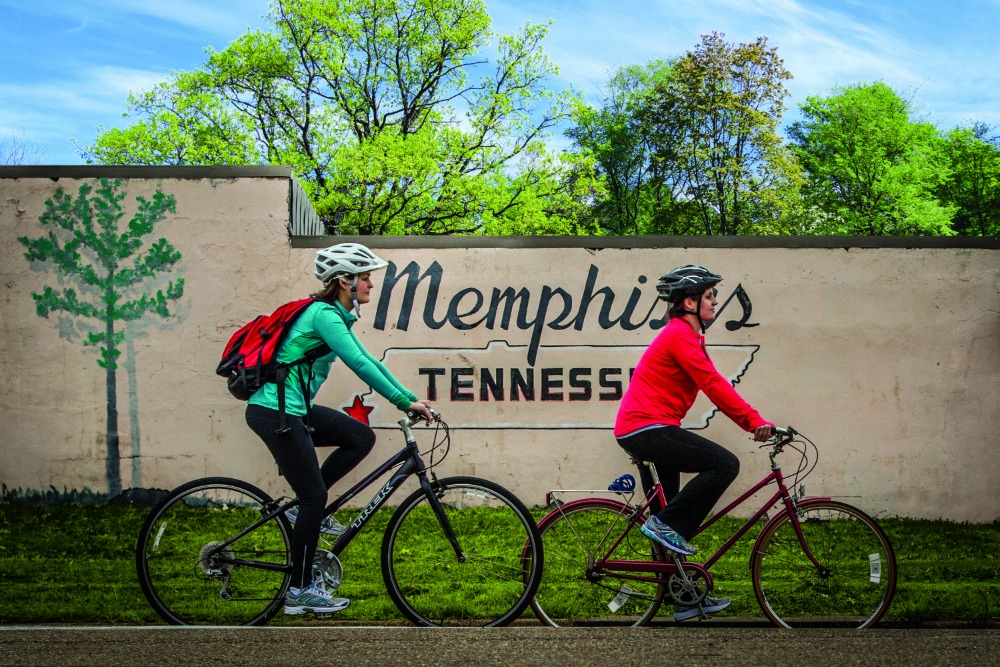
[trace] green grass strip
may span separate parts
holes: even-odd
[[[4,505],[0,508],[0,623],[55,623],[152,624],[161,622],[146,602],[140,590],[134,568],[134,551],[138,531],[147,512],[145,507],[125,505]],[[987,623],[1000,618],[1000,522],[981,524],[890,518],[879,521],[893,543],[898,564],[898,588],[885,622],[907,624],[948,620]],[[345,579],[337,594],[353,601],[335,620],[365,622],[399,621],[403,618],[386,593],[378,561],[383,531],[392,510],[383,508],[341,556]],[[717,594],[734,598],[725,615],[762,617],[751,587],[748,564],[753,532],[712,568]],[[739,519],[723,519],[695,541],[702,553],[712,553],[739,526]],[[352,519],[352,511],[338,515],[341,521]],[[278,616],[274,622],[303,622]]]

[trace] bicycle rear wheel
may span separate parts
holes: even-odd
[[[665,593],[665,584],[620,578],[613,573],[597,571],[593,566],[595,559],[634,560],[663,560],[662,551],[638,530],[646,517],[632,515],[633,509],[617,501],[595,498],[574,503],[554,511],[540,522],[539,527],[543,542],[546,562],[539,587],[531,605],[539,620],[550,626],[639,626],[647,624],[657,613]],[[612,551],[613,544],[621,538],[631,523],[633,528]]]
[[[886,535],[873,519],[859,509],[837,501],[807,501],[799,505],[799,522],[805,543],[822,568],[817,568],[803,551],[790,515],[786,514],[762,532],[755,545],[751,563],[754,592],[765,615],[776,625],[787,628],[806,627],[841,627],[864,628],[876,624],[887,611],[894,594],[896,582],[896,563],[893,550]]]
[[[226,478],[206,478],[190,482],[175,489],[149,513],[140,532],[136,550],[136,567],[141,588],[149,603],[164,620],[173,625],[256,625],[267,622],[282,606],[290,575],[290,525],[282,513],[237,539],[232,539],[276,506],[267,494],[244,481]],[[256,568],[233,560],[253,561],[265,564]]]
[[[488,481],[469,477],[453,477],[440,480],[433,486],[463,553],[462,560],[457,556],[424,492],[420,489],[404,500],[390,519],[383,539],[381,561],[384,580],[390,596],[406,618],[421,626],[506,626],[524,612],[536,588],[542,567],[542,553],[538,532],[532,517],[521,501],[503,487]]]

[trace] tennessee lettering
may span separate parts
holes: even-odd
[[[635,368],[542,367],[512,368],[459,367],[420,367],[417,374],[426,378],[426,398],[432,401],[446,397],[454,402],[557,401],[619,401]]]

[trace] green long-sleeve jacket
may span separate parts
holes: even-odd
[[[399,382],[382,363],[368,353],[351,330],[357,318],[338,302],[330,303],[318,301],[308,307],[297,319],[278,353],[278,361],[286,363],[299,359],[309,350],[324,342],[329,346],[331,352],[317,359],[312,366],[313,375],[308,387],[310,404],[328,375],[333,364],[338,358],[365,383],[401,410],[406,410],[417,397]],[[306,415],[306,402],[302,390],[302,378],[309,373],[308,364],[301,364],[292,368],[285,384],[286,413],[298,416]],[[250,399],[249,403],[279,410],[277,383],[265,383]]]

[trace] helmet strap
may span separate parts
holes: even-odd
[[[351,286],[351,294],[354,307],[356,313],[359,320],[361,316],[360,309],[360,305],[357,298],[357,286],[359,274],[355,274],[352,281]]]
[[[684,314],[693,315],[697,318],[700,328],[701,333],[704,334],[706,330],[705,324],[700,314],[701,302],[701,294],[696,295],[691,295],[685,296],[681,303],[688,298],[696,298],[698,302],[698,309],[694,310],[689,310],[686,308],[682,308],[681,312]]]

